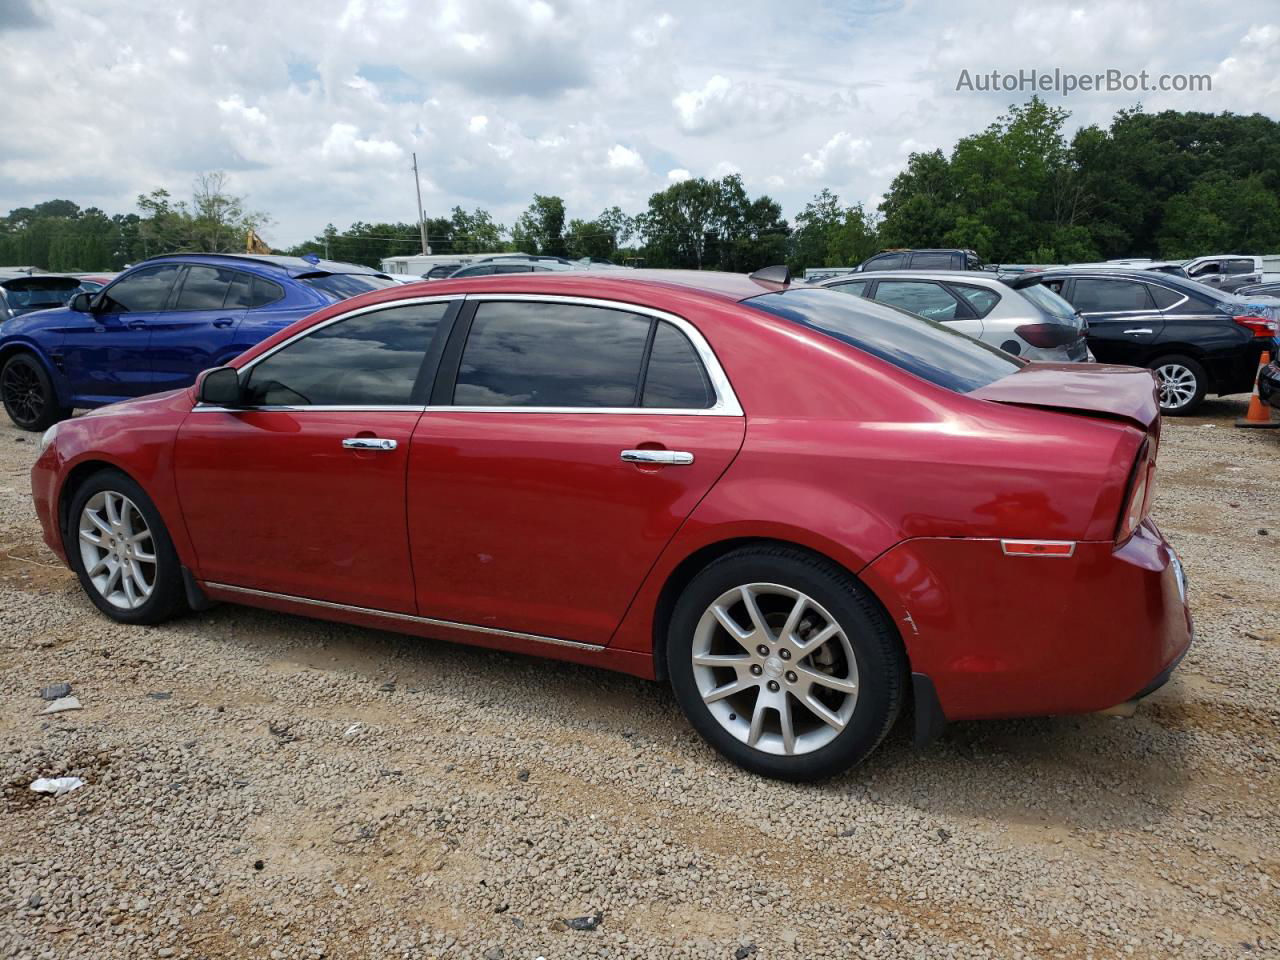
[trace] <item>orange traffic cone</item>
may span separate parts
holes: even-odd
[[[1256,376],[1255,383],[1246,416],[1236,420],[1235,426],[1249,428],[1280,428],[1280,422],[1272,419],[1269,406],[1262,404],[1259,394]],[[1270,356],[1268,352],[1263,352],[1260,358],[1259,372],[1270,362]]]

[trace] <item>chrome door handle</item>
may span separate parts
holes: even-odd
[[[1149,328],[1135,328],[1133,329],[1128,329],[1123,332],[1126,334],[1152,334],[1153,330]]]
[[[366,437],[358,437],[354,438],[347,438],[342,441],[343,448],[358,450],[391,451],[397,449],[397,441],[393,439]]]
[[[692,452],[646,449],[629,449],[620,451],[620,456],[623,461],[633,463],[668,465],[688,465],[694,463],[694,456]]]

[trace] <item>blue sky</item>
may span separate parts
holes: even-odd
[[[670,3],[645,0],[323,0],[294,4],[224,0],[217,4],[115,0],[5,0],[0,6],[0,143],[0,211],[56,196],[117,212],[131,210],[136,194],[160,185],[183,197],[200,170],[225,169],[234,189],[275,220],[263,233],[276,245],[287,245],[335,223],[415,217],[409,153],[418,151],[427,212],[440,215],[456,204],[486,207],[508,225],[534,192],[563,195],[571,216],[591,217],[612,204],[637,213],[652,192],[681,177],[740,172],[753,193],[768,192],[791,217],[823,185],[847,200],[874,204],[912,150],[946,148],[1028,94],[956,91],[959,74],[1024,69],[1209,74],[1213,90],[1195,93],[1087,93],[1046,97],[1072,110],[1072,125],[1106,122],[1116,110],[1142,100],[1145,108],[1276,113],[1280,108],[1280,9],[1273,3],[1060,3],[810,2]]]

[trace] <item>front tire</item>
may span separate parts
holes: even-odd
[[[898,634],[870,593],[851,576],[828,561],[788,547],[753,547],[737,550],[713,562],[693,579],[675,604],[666,649],[667,666],[676,698],[695,729],[717,750],[739,766],[761,775],[797,782],[825,779],[843,772],[870,754],[891,728],[903,704],[907,664]]]
[[[71,564],[89,598],[105,615],[120,623],[151,625],[161,623],[183,610],[185,599],[179,559],[156,507],[141,486],[120,471],[108,469],[92,474],[72,495],[64,539]]]
[[[1149,365],[1157,375],[1159,403],[1162,414],[1176,416],[1189,415],[1203,402],[1208,386],[1208,376],[1202,365],[1194,359],[1180,355],[1169,355],[1157,359]]]
[[[42,432],[53,424],[70,416],[71,410],[59,406],[51,380],[41,363],[29,353],[21,352],[9,358],[0,369],[0,392],[6,412],[15,425],[22,429]]]

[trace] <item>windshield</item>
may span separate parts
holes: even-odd
[[[4,284],[6,299],[10,308],[15,314],[61,306],[67,303],[71,296],[80,289],[80,281],[74,278],[56,277],[46,278],[30,277],[17,279]]]
[[[941,324],[901,310],[827,289],[807,287],[766,294],[746,300],[742,303],[810,328],[861,350],[939,386],[962,393],[981,388],[1018,370],[1026,363]]]
[[[1021,288],[1017,291],[1028,299],[1044,313],[1055,319],[1078,325],[1075,308],[1060,296],[1039,283]]]
[[[389,278],[373,274],[339,273],[315,273],[299,276],[299,280],[331,297],[336,300],[342,300],[375,290],[396,286],[397,282]]]

